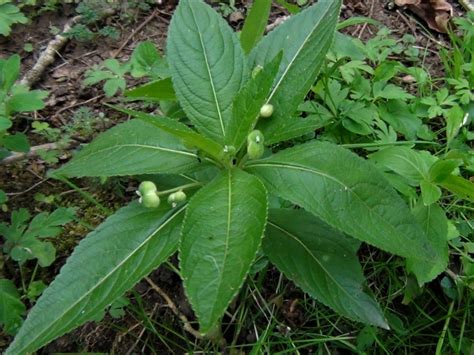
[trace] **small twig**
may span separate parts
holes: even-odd
[[[120,53],[133,38],[137,33],[138,33],[157,15],[158,11],[154,10],[151,15],[134,30],[132,32],[112,56],[112,58],[116,58]]]
[[[64,27],[62,32],[54,37],[54,39],[49,42],[45,50],[41,54],[34,66],[27,72],[21,80],[20,83],[29,87],[31,87],[34,83],[38,81],[42,74],[48,66],[54,62],[56,54],[59,54],[59,50],[66,44],[69,38],[66,34],[81,18],[81,16],[75,16],[66,23]],[[110,8],[103,12],[102,18],[110,16],[115,13],[115,9]]]
[[[459,3],[464,7],[466,11],[474,11],[474,4],[469,0],[459,0]]]
[[[407,25],[410,29],[413,35],[416,36],[416,29],[412,23],[402,14],[400,10],[397,9],[396,12],[399,16]]]
[[[63,196],[73,193],[77,192],[77,190],[73,189],[65,191],[64,191],[58,194],[58,196]],[[88,187],[84,187],[79,189],[82,191],[86,191],[90,189]]]
[[[20,152],[16,152],[7,157],[0,161],[0,165],[5,165],[10,164],[16,162],[20,160],[33,158],[38,156],[40,151],[47,151],[56,149],[60,148],[67,149],[78,143],[72,140],[70,143],[64,146],[61,146],[57,143],[49,143],[31,147],[29,151],[25,153]]]
[[[48,178],[46,178],[36,183],[27,189],[23,191],[14,193],[7,193],[7,196],[19,196],[28,192],[34,189],[38,186],[42,184],[48,180]]]
[[[67,32],[73,27],[76,22],[80,20],[81,16],[75,16],[65,24],[63,31],[61,34],[56,35],[54,39],[50,41],[45,50],[41,54],[38,60],[33,67],[33,68],[28,71],[21,80],[20,83],[29,87],[31,87],[40,77],[46,68],[53,62],[55,58],[55,54],[65,45],[68,40],[68,37],[64,35]]]
[[[371,5],[369,12],[368,18],[372,18],[374,9],[375,1],[376,0],[372,0]],[[359,40],[361,38],[367,27],[368,23],[366,23],[368,22],[364,23],[358,36]]]
[[[55,112],[56,113],[52,116],[55,117],[56,117],[63,112],[71,109],[76,107],[84,105],[96,100],[100,99],[104,97],[104,94],[100,94],[87,100],[75,103],[62,108]]]
[[[140,332],[136,340],[129,350],[126,353],[126,355],[130,355],[136,347],[143,336],[147,328],[145,327],[143,327],[143,328]],[[153,309],[149,316],[151,318],[153,317],[158,307],[157,303],[153,308]]]
[[[168,295],[157,285],[149,278],[147,276],[145,279],[148,283],[153,289],[155,291],[164,299],[168,306],[172,311],[184,324],[183,328],[188,332],[198,339],[202,339],[202,335],[190,325],[189,321],[186,316],[179,311],[177,307]]]
[[[272,23],[266,26],[265,31],[265,32],[269,32],[284,22],[291,17],[289,16],[283,16],[278,18]]]

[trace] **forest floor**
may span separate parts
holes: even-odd
[[[59,52],[53,64],[47,68],[33,88],[50,91],[44,109],[15,121],[14,130],[26,133],[32,146],[51,143],[46,136],[35,133],[31,128],[32,121],[47,122],[51,128],[62,130],[68,126],[71,130],[71,142],[66,149],[58,149],[57,162],[51,163],[36,155],[7,164],[0,163],[0,187],[9,195],[8,210],[0,211],[0,221],[8,221],[12,210],[27,208],[32,214],[53,210],[56,206],[77,207],[77,221],[66,225],[64,232],[54,241],[58,257],[52,266],[39,270],[36,277],[47,283],[51,282],[77,243],[94,227],[106,218],[106,214],[96,205],[86,199],[74,189],[62,182],[47,178],[47,172],[70,159],[76,147],[88,142],[105,129],[123,120],[122,116],[104,106],[105,102],[110,103],[119,102],[117,98],[105,98],[100,86],[84,86],[83,81],[86,71],[112,57],[122,62],[127,61],[138,42],[150,40],[163,52],[169,23],[176,4],[172,1],[164,1],[163,5],[153,5],[146,11],[134,8],[121,9],[94,25],[94,30],[110,25],[121,31],[118,40],[101,35],[85,41],[72,38]],[[141,353],[180,353],[198,349],[205,352],[211,349],[182,330],[182,324],[162,299],[146,281],[141,281],[129,295],[130,304],[121,318],[115,319],[108,315],[100,322],[91,322],[49,344],[39,353],[88,352],[106,352],[122,354]],[[362,328],[333,316],[329,321],[334,327],[330,334],[309,326],[308,308],[314,307],[302,292],[289,282],[285,281],[284,292],[276,295],[275,287],[282,279],[277,271],[269,269],[262,280],[257,278],[251,283],[259,284],[259,288],[249,287],[231,307],[235,309],[245,296],[256,302],[252,310],[258,313],[262,302],[277,307],[274,316],[283,342],[289,330],[301,329],[325,340],[320,343],[331,344],[330,336],[338,344],[354,340]],[[416,46],[425,50],[424,65],[435,78],[443,75],[443,68],[438,53],[439,45],[450,46],[446,35],[427,30],[416,16],[405,9],[390,6],[386,0],[357,1],[345,0],[341,20],[357,16],[371,17],[390,29],[395,39],[411,33],[416,39]],[[36,63],[39,54],[53,37],[52,29],[62,29],[68,20],[76,15],[74,5],[64,4],[55,10],[36,15],[27,25],[17,25],[9,38],[0,37],[0,59],[18,53],[22,59],[22,75]],[[136,181],[128,178],[116,178],[100,184],[98,180],[88,179],[74,181],[80,188],[110,210],[116,210],[135,197]],[[170,296],[183,314],[194,320],[192,311],[184,296],[179,277],[166,266],[152,273],[149,277]],[[236,323],[227,329],[233,349],[245,352],[250,348],[236,346],[258,342],[254,326],[242,327],[238,336],[234,335]],[[410,335],[401,336],[404,342],[420,344],[427,333],[440,334],[444,324],[444,318]],[[248,1],[236,1],[235,9],[229,8],[228,21],[238,31],[242,26]],[[374,36],[377,30],[373,25],[361,24],[347,28],[345,32],[364,41]],[[0,275],[18,281],[19,271],[15,264],[0,260]],[[271,21],[288,14],[282,6],[273,5]],[[425,312],[432,302],[405,308],[405,312]],[[12,338],[0,332],[0,352],[7,347]],[[455,1],[454,6],[455,15],[463,15],[463,9]],[[319,347],[315,345],[300,351],[307,352],[313,351]],[[26,274],[31,273],[32,266],[27,264]],[[25,44],[32,44],[32,50],[25,50]],[[266,324],[261,319],[255,318],[256,323]],[[336,346],[325,348],[340,352]],[[434,293],[443,292],[435,286]],[[370,255],[381,260],[384,256]],[[372,249],[363,249],[370,254]],[[127,84],[139,83],[133,80]],[[251,293],[257,288],[258,294]],[[416,348],[413,353],[423,350]]]

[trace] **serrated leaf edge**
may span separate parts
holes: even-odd
[[[251,266],[255,260],[259,250],[261,247],[263,239],[265,235],[266,228],[268,221],[269,208],[268,193],[267,189],[263,182],[257,176],[244,171],[241,171],[255,178],[259,183],[265,192],[266,200],[265,222],[263,230],[262,235],[259,240],[259,243],[256,249],[255,254],[249,268],[240,283],[240,286],[236,288],[232,296],[227,303],[224,309],[227,309],[229,305],[241,290],[244,284],[244,282],[250,272]],[[178,248],[179,253],[178,256],[179,263],[181,264],[181,242],[183,238],[183,229],[182,227],[180,242]],[[186,287],[184,287],[184,292],[192,307],[192,300],[193,298],[189,295]],[[193,307],[193,310],[198,320],[202,317]],[[186,222],[188,217],[188,210],[186,210],[185,216],[183,222],[183,226]],[[189,203],[198,196],[199,192],[198,192],[190,199]],[[205,336],[207,332],[201,332],[199,329],[200,335]],[[185,278],[181,275],[180,275],[184,284],[186,284]],[[230,171],[229,172],[229,176],[231,176]],[[218,176],[216,179],[220,178]]]
[[[106,275],[93,287],[89,291],[85,293],[79,298],[68,308],[59,316],[56,319],[54,323],[63,317],[68,312],[79,303],[100,285],[111,275],[117,271],[129,258],[135,255],[137,251],[141,250],[146,243],[158,233],[161,229],[165,227],[175,219],[182,211],[186,209],[187,205],[183,205],[182,207],[174,211],[172,215],[168,218],[154,230],[150,234],[143,242],[139,245],[125,258],[117,265]],[[20,353],[31,344],[38,339],[48,331],[48,327],[46,327],[34,334],[31,334],[31,338],[29,338],[29,342],[20,352],[18,349],[18,353]],[[9,354],[8,348],[5,354]],[[61,335],[66,333],[62,333],[55,338]],[[60,271],[59,275],[62,273]],[[50,286],[55,282],[53,282]]]
[[[351,293],[347,292],[340,284],[337,280],[333,278],[330,272],[328,272],[324,266],[306,245],[297,237],[291,232],[268,220],[267,224],[279,230],[289,237],[298,242],[311,257],[326,273],[330,278],[350,299],[354,299],[357,304],[357,299],[353,298]],[[314,295],[306,289],[306,287],[301,286],[294,278],[282,271],[281,271],[287,278],[291,280],[306,293],[307,293],[320,302],[332,309],[334,309],[330,305],[323,301],[318,297]],[[382,311],[378,306],[377,302],[367,294],[361,288],[360,291],[365,294],[372,300],[380,311],[380,314],[383,315]],[[360,322],[361,320],[351,316],[344,314],[344,317]],[[390,329],[387,322],[386,317],[382,317],[385,322],[383,326],[386,329]],[[383,325],[381,324],[374,324],[379,326]],[[276,267],[278,267],[275,262]]]

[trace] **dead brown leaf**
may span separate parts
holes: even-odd
[[[395,4],[398,6],[405,6],[412,11],[426,22],[430,28],[438,32],[445,33],[447,32],[447,26],[449,21],[453,15],[453,7],[445,0],[395,0]]]

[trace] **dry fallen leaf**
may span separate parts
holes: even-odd
[[[453,7],[445,0],[395,0],[395,4],[398,6],[405,6],[427,22],[429,27],[434,30],[439,32],[446,33],[447,31],[447,25],[453,14]]]

